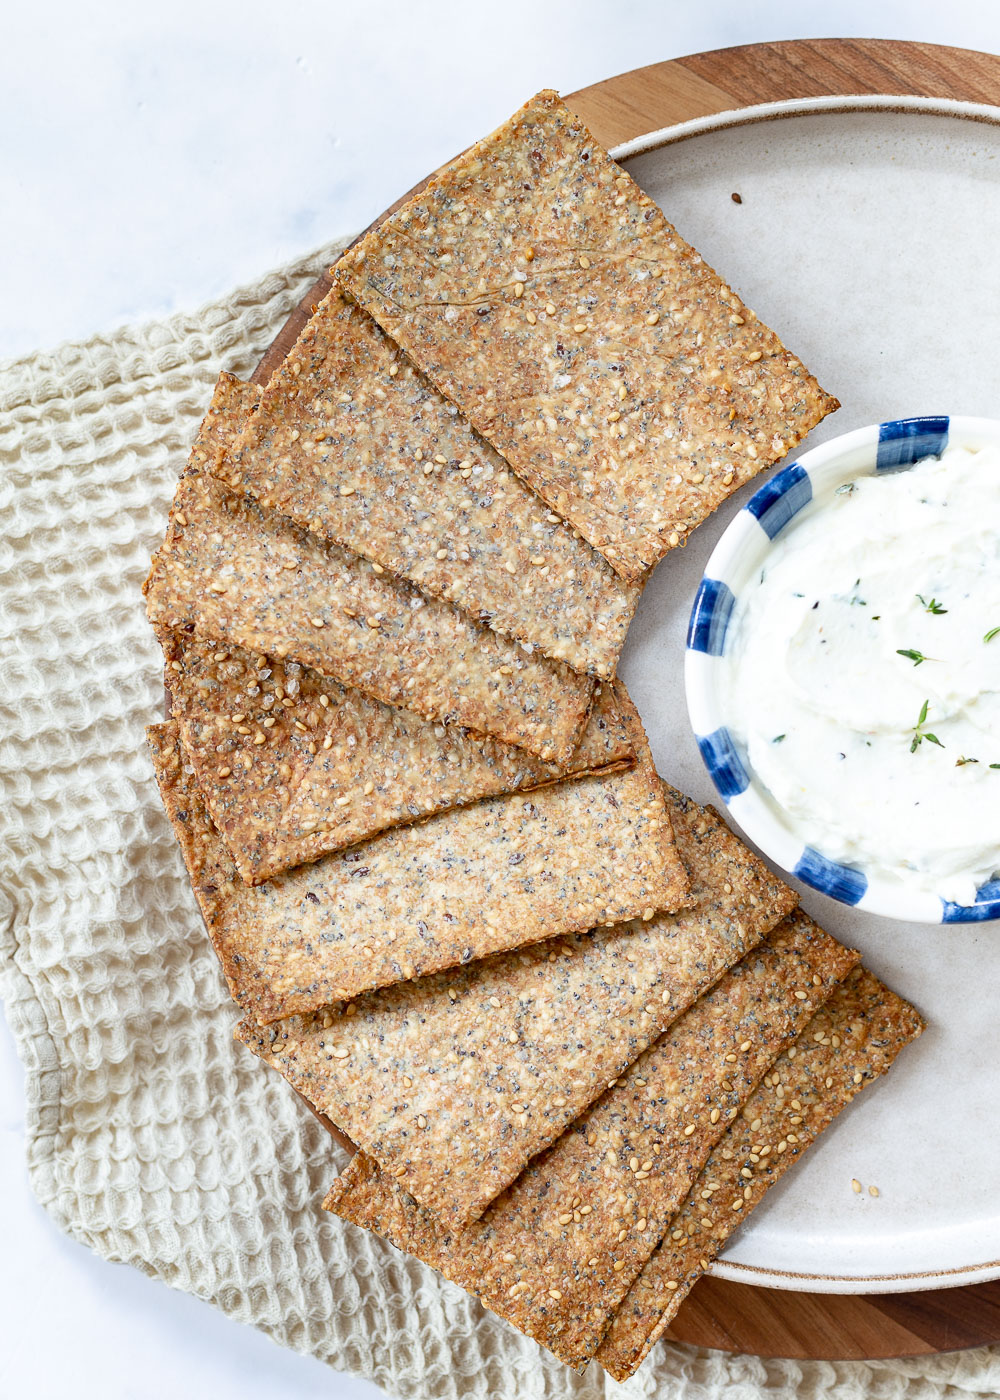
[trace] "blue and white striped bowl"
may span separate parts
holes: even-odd
[[[837,864],[797,839],[780,821],[757,778],[726,725],[719,690],[728,626],[736,595],[764,565],[771,543],[805,505],[831,497],[836,487],[859,476],[908,468],[920,459],[939,454],[949,441],[973,448],[1000,441],[1000,422],[982,418],[936,416],[895,420],[853,431],[807,452],[762,486],[726,529],[709,560],[692,608],[685,659],[685,684],[689,715],[705,765],[734,820],[766,855],[791,875],[844,903],[875,914],[928,924],[1000,919],[1000,878],[980,887],[974,905],[958,905],[852,866]]]

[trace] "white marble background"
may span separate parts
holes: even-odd
[[[691,52],[762,40],[839,35],[910,38],[1000,52],[1000,7],[981,0],[827,0],[821,5],[792,0],[504,0],[368,0],[172,1],[165,6],[98,0],[91,4],[38,0],[0,9],[0,269],[0,357],[199,304],[291,256],[365,224],[418,178],[487,131],[542,85],[568,91],[633,67]],[[0,1231],[7,1266],[0,1280],[0,1396],[73,1394],[81,1400],[174,1400],[177,1395],[242,1400],[251,1388],[278,1400],[375,1400],[377,1389],[277,1348],[270,1340],[129,1269],[105,1264],[59,1234],[28,1191],[24,1165],[22,1073],[5,1027],[0,1027]]]

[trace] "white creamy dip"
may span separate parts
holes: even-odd
[[[973,903],[976,889],[1000,870],[1000,634],[985,640],[1000,624],[1000,447],[973,452],[956,446],[905,471],[862,477],[802,511],[776,539],[762,573],[738,595],[727,635],[723,699],[730,728],[787,827],[825,856],[882,878],[905,877],[908,885],[960,903]]]

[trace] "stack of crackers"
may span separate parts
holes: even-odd
[[[553,93],[542,93],[370,233],[334,267],[334,287],[264,388],[222,375],[183,476],[146,587],[148,612],[163,647],[172,718],[148,731],[158,779],[213,944],[243,1018],[235,1033],[359,1149],[322,1204],[436,1267],[572,1366],[596,1359],[619,1379],[633,1371],[733,1230],[818,1133],[921,1030],[919,1017],[795,907],[797,898],[719,820],[661,780],[616,666],[645,576],[732,492],[781,456],[837,403],[688,245]]]

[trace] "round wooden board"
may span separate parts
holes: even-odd
[[[610,147],[671,124],[748,105],[802,97],[867,94],[918,95],[993,104],[1000,102],[1000,56],[957,48],[882,40],[825,39],[758,44],[702,53],[634,70],[572,93],[565,98],[603,144]],[[738,1353],[799,1359],[861,1360],[932,1354],[1000,1342],[1000,1282],[891,1295],[827,1295],[753,1287],[706,1277],[697,1284],[665,1335],[670,1339]],[[326,273],[311,287],[259,363],[252,379],[263,383],[287,354],[315,306],[332,284]],[[341,1142],[346,1142],[329,1121],[318,1116]],[[386,214],[415,192],[407,191]]]

